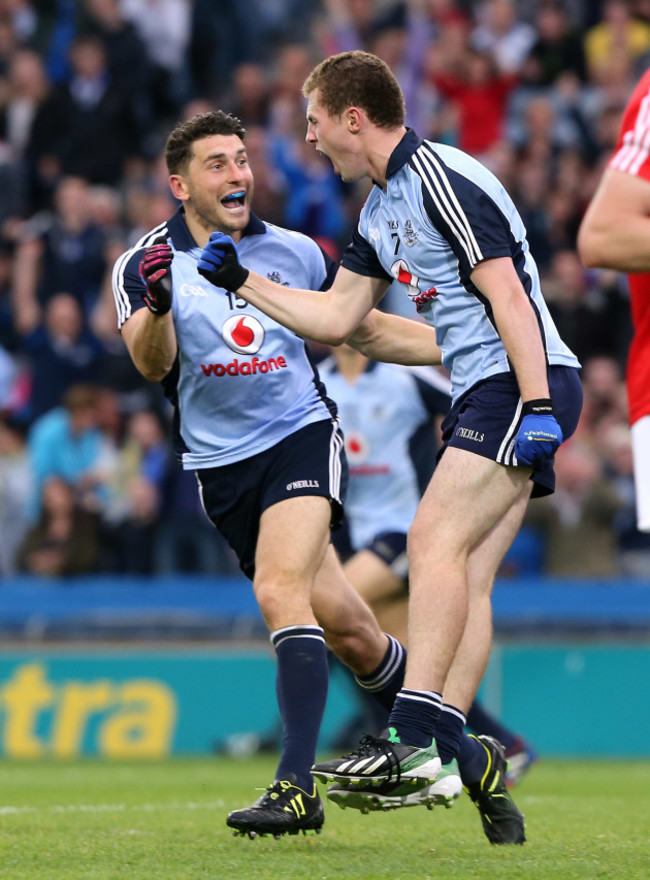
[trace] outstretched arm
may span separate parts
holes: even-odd
[[[347,340],[366,316],[382,297],[388,286],[387,281],[358,275],[342,267],[338,270],[331,288],[324,292],[287,288],[277,284],[251,271],[244,285],[237,290],[238,295],[280,323],[302,336],[324,344],[337,345]]]
[[[442,363],[442,352],[437,344],[435,329],[421,322],[386,313],[373,309],[347,340],[350,345],[365,355],[376,360],[397,363],[410,366],[438,364]]]
[[[213,232],[202,252],[197,266],[199,273],[216,286],[233,292],[278,322],[299,335],[329,345],[339,345],[348,338],[368,313],[379,301],[389,286],[387,280],[362,276],[340,267],[329,290],[323,292],[283,287],[240,265],[237,248],[231,238],[219,232]]]
[[[588,267],[602,267],[630,273],[650,272],[650,182],[639,177],[611,168],[606,170],[597,191],[582,221],[578,236],[578,250],[583,263]]]
[[[357,274],[340,266],[331,287],[324,292],[283,287],[241,266],[236,248],[231,239],[219,233],[213,233],[199,260],[198,271],[213,284],[232,291],[276,321],[303,337],[335,347],[346,341],[365,354],[376,359],[412,365],[440,363],[440,352],[433,329],[413,321],[372,311],[389,287],[389,280]]]

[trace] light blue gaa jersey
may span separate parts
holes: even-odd
[[[537,318],[548,363],[579,367],[579,362],[559,336],[542,295],[537,266],[529,251],[524,225],[509,195],[494,175],[478,161],[458,149],[419,138],[409,129],[389,159],[386,192],[376,184],[365,202],[353,240],[343,256],[342,265],[358,274],[398,281],[420,314],[436,328],[437,340],[443,352],[443,362],[451,374],[453,400],[484,378],[512,369],[496,328],[490,304],[469,278],[476,265],[486,258],[511,257]]]
[[[345,438],[345,445],[349,468],[349,479],[345,509],[353,549],[358,550],[382,532],[406,532],[410,526],[423,490],[434,466],[436,453],[435,436],[431,428],[434,416],[445,414],[449,406],[449,381],[433,368],[410,368],[369,361],[366,370],[351,383],[340,374],[334,358],[329,357],[318,366],[328,391],[336,401]]]
[[[328,399],[302,339],[233,294],[212,285],[198,273],[197,262],[201,251],[188,231],[181,208],[170,220],[151,231],[117,260],[113,270],[113,289],[120,327],[137,308],[145,307],[141,297],[144,286],[138,268],[143,249],[162,235],[172,244],[173,320],[180,350],[176,364],[164,381],[165,392],[175,407],[175,445],[185,470],[227,465],[266,450],[300,428],[336,415],[334,404]],[[264,223],[253,215],[238,247],[244,265],[285,286],[316,289],[327,286],[331,263],[316,243],[304,235]]]

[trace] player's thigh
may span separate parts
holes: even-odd
[[[414,563],[413,550],[430,547],[433,552],[445,557],[462,552],[468,553],[501,519],[520,495],[529,480],[530,469],[500,465],[489,458],[455,447],[448,447],[438,465],[420,503],[409,537],[410,564]]]
[[[362,549],[347,561],[343,567],[345,575],[357,591],[373,609],[376,604],[406,594],[406,589],[404,579],[396,574],[386,562],[369,549]]]
[[[530,497],[533,485],[531,481],[527,481],[523,487],[520,494],[505,512],[498,522],[483,537],[472,549],[468,557],[467,570],[470,593],[477,594],[490,594],[500,564],[511,545],[522,523]]]
[[[265,509],[261,515],[255,559],[255,582],[277,580],[283,582],[296,581],[303,582],[310,591],[316,575],[322,563],[329,544],[331,513],[330,501],[324,496],[302,495],[280,501]]]

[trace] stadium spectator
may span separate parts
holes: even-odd
[[[562,0],[542,0],[538,5],[535,20],[535,41],[522,68],[522,77],[528,85],[546,87],[553,86],[558,80],[569,72],[573,73],[580,83],[586,83],[587,73],[582,34],[572,26],[565,6]]]
[[[278,282],[326,287],[332,261],[307,237],[265,224],[250,212],[254,181],[246,156],[243,128],[239,120],[218,110],[177,125],[168,137],[166,153],[171,191],[183,205],[170,219],[147,234],[116,262],[113,277],[115,299],[121,333],[136,366],[149,381],[161,381],[175,406],[175,445],[185,469],[196,471],[205,512],[237,553],[243,571],[250,577],[277,656],[278,702],[284,728],[283,750],[273,784],[251,808],[231,812],[227,823],[241,834],[319,830],[323,823],[322,804],[310,773],[327,692],[326,642],[384,702],[389,703],[403,671],[403,650],[397,642],[381,633],[372,614],[345,579],[329,542],[330,526],[339,522],[346,475],[340,432],[332,407],[309,362],[304,341],[224,289],[219,297],[196,270],[196,255],[215,228],[233,233],[252,262]],[[374,315],[370,348],[395,350],[421,363],[435,347],[435,335],[428,328],[388,316]],[[303,807],[296,813],[290,805],[295,797]]]
[[[124,487],[122,499],[125,509],[119,522],[111,524],[110,529],[105,530],[104,541],[108,549],[111,570],[126,574],[151,575],[157,570],[156,559],[156,549],[160,524],[161,498],[157,485],[142,472],[131,476]]]
[[[279,48],[273,59],[271,81],[271,99],[269,123],[270,130],[274,136],[281,137],[295,133],[297,122],[304,117],[304,108],[296,89],[311,65],[311,54],[308,46],[296,43],[290,43]]]
[[[586,31],[584,44],[587,63],[592,81],[603,84],[611,76],[613,68],[621,64],[632,67],[634,60],[650,49],[650,24],[634,18],[627,0],[606,0],[602,9],[602,20]]]
[[[49,299],[43,310],[43,322],[23,337],[22,347],[28,359],[31,382],[31,389],[28,412],[24,416],[32,422],[60,404],[67,390],[74,385],[82,383],[97,383],[101,377],[104,353],[101,342],[86,328],[78,299],[67,293],[58,293]]]
[[[326,15],[320,20],[317,35],[320,51],[325,56],[355,49],[370,49],[377,31],[383,23],[377,12],[376,4],[369,0],[324,0],[323,4]]]
[[[529,508],[525,518],[526,525],[543,532],[545,557],[543,573],[554,576],[596,578],[612,577],[620,574],[619,557],[616,534],[611,524],[622,508],[622,501],[612,485],[604,476],[602,463],[593,449],[577,441],[563,446],[556,458],[557,489],[554,495]]]
[[[71,78],[54,89],[44,102],[43,114],[48,120],[47,140],[51,157],[60,173],[85,178],[90,182],[111,185],[119,184],[126,170],[126,161],[131,155],[142,155],[141,128],[136,117],[131,95],[116,82],[109,68],[106,48],[99,37],[81,35],[75,38],[70,48]]]
[[[548,293],[549,310],[562,337],[576,354],[582,363],[593,356],[613,355],[614,338],[612,332],[613,323],[612,306],[605,292],[590,283],[586,272],[574,250],[564,249],[556,252],[552,258],[549,270],[545,278],[545,288]]]
[[[625,424],[627,418],[628,402],[621,364],[614,357],[598,356],[585,361],[582,374],[584,397],[584,403],[580,428],[585,442],[590,443],[589,437],[596,439],[603,423]]]
[[[230,104],[233,108],[232,112],[249,128],[253,126],[268,127],[270,111],[270,88],[267,71],[263,65],[251,61],[239,64],[233,72]]]
[[[127,19],[122,4],[117,0],[83,0],[85,20],[82,27],[82,32],[99,38],[105,48],[110,74],[120,93],[129,95],[133,109],[134,119],[137,123],[139,136],[147,138],[147,127],[155,127],[157,123],[150,95],[151,82],[154,72],[145,45],[133,23]]]
[[[529,24],[518,20],[515,0],[484,0],[478,7],[477,15],[479,23],[470,36],[474,47],[481,52],[488,52],[493,56],[500,71],[505,74],[519,74],[535,41],[535,31]]]
[[[192,4],[187,0],[121,0],[120,9],[125,18],[132,23],[145,46],[147,55],[152,67],[152,75],[149,90],[155,118],[161,121],[176,117],[182,106],[190,97],[191,85],[187,71],[187,52],[190,38],[192,17]]]
[[[375,56],[356,51],[328,58],[313,70],[302,89],[308,99],[306,140],[329,157],[341,178],[356,181],[370,176],[373,184],[350,247],[328,292],[281,287],[240,265],[236,244],[222,233],[213,233],[201,254],[198,270],[216,285],[237,294],[299,334],[336,345],[353,333],[396,277],[404,286],[404,293],[436,329],[454,389],[453,406],[445,422],[445,448],[409,533],[410,598],[409,603],[410,654],[404,689],[397,695],[384,736],[362,743],[354,755],[313,766],[315,776],[347,784],[360,767],[374,766],[367,784],[358,786],[380,810],[382,795],[375,786],[389,786],[396,768],[414,778],[419,791],[436,780],[440,768],[468,749],[463,780],[481,814],[486,835],[494,843],[524,843],[523,817],[493,773],[505,770],[503,747],[494,740],[463,737],[466,712],[477,691],[490,651],[490,591],[496,569],[520,524],[534,485],[536,496],[553,493],[553,451],[576,429],[582,400],[577,359],[561,340],[547,310],[519,216],[500,183],[480,163],[460,151],[424,141],[404,126],[404,99],[391,69]],[[452,710],[441,714],[443,693]],[[562,429],[555,418],[551,393],[555,398]],[[477,494],[490,498],[486,506],[476,503]],[[491,799],[498,788],[498,807]]]
[[[111,438],[102,431],[98,423],[98,389],[91,385],[73,385],[63,396],[63,405],[48,412],[33,423],[28,436],[28,448],[34,475],[34,485],[30,507],[30,515],[34,521],[40,516],[45,483],[51,477],[60,477],[74,489],[76,502],[84,509],[92,512],[101,511],[108,502],[110,481],[116,464],[116,450]]]
[[[43,482],[41,498],[41,512],[38,522],[26,533],[18,554],[18,564],[22,571],[31,574],[52,577],[70,576],[90,573],[98,570],[99,551],[99,515],[77,504],[75,489],[60,476],[50,476]]]
[[[30,333],[42,319],[42,308],[54,294],[64,291],[76,297],[87,322],[97,301],[106,268],[104,256],[104,232],[92,223],[88,182],[78,177],[62,177],[57,186],[53,211],[38,213],[25,226],[21,239],[16,248],[12,297],[15,325],[19,333]]]
[[[515,76],[502,74],[496,68],[492,55],[469,49],[463,57],[455,59],[452,69],[429,70],[431,81],[440,94],[457,108],[457,134],[459,147],[477,157],[488,153],[502,138],[508,98],[518,82]]]
[[[8,170],[5,192],[0,220],[4,226],[9,219],[23,218],[31,206],[40,202],[37,161],[38,149],[43,149],[42,108],[49,91],[49,85],[42,60],[36,52],[27,48],[18,50],[11,56],[7,76],[7,96],[0,112],[0,137],[6,146],[9,160],[5,166]]]

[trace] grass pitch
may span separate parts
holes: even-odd
[[[492,847],[484,837],[476,808],[464,795],[452,810],[411,808],[385,814],[363,815],[328,804],[322,835],[255,839],[235,838],[224,824],[227,811],[249,805],[273,775],[276,759],[257,757],[239,761],[225,758],[144,762],[0,763],[0,879],[7,880],[258,880],[266,877],[281,880],[395,880],[439,878],[446,880],[571,880],[575,878],[633,880],[650,878],[650,762],[540,762],[513,794],[526,815],[528,842],[522,847]]]

